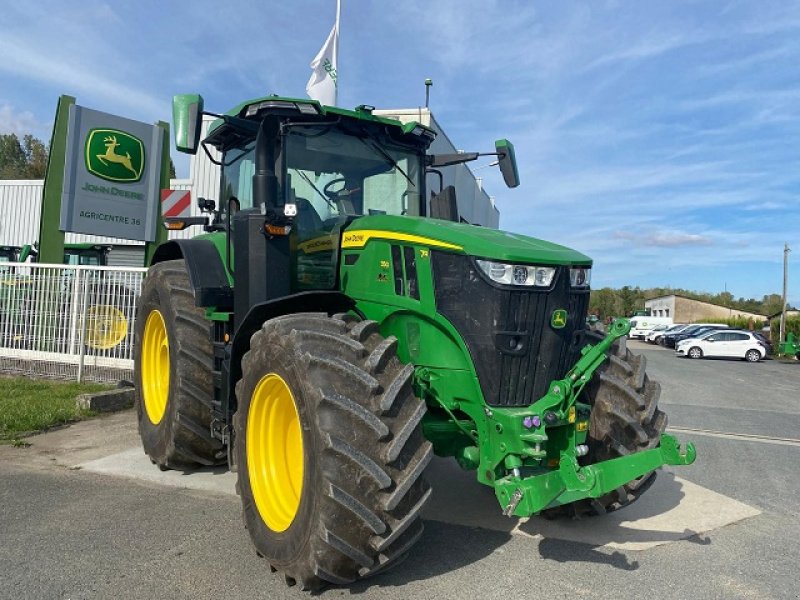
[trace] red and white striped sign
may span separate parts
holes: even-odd
[[[181,190],[161,189],[162,214],[166,217],[181,217],[190,215],[191,197],[190,191],[186,190]]]

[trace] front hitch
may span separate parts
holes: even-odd
[[[597,345],[584,347],[581,357],[563,379],[551,382],[548,393],[529,407],[530,417],[524,423],[533,425],[519,435],[520,442],[528,446],[517,449],[518,456],[512,451],[503,458],[506,467],[513,467],[492,482],[497,497],[507,516],[530,516],[548,507],[565,504],[588,498],[598,498],[664,465],[689,465],[696,459],[696,448],[689,442],[682,451],[679,441],[671,435],[662,434],[658,447],[594,464],[580,466],[577,459],[588,451],[585,442],[577,441],[576,404],[578,396],[596,371],[608,358],[608,353],[615,341],[629,332],[631,323],[626,319],[617,319],[610,326],[607,334]],[[566,431],[561,440],[561,451],[547,452],[548,443],[553,443],[553,427]],[[584,435],[588,423],[582,422]]]
[[[528,517],[541,511],[549,506],[570,503],[586,498],[598,498],[664,465],[690,465],[696,460],[696,448],[690,441],[681,451],[681,445],[674,436],[662,433],[659,447],[602,462],[580,467],[575,457],[563,452],[558,468],[544,474],[525,477],[508,476],[497,480],[495,484],[496,495],[507,516]]]

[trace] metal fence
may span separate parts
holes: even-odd
[[[132,268],[54,265],[21,263],[0,263],[0,371],[82,381],[113,382],[131,378],[133,370],[133,335],[136,305],[146,268]]]

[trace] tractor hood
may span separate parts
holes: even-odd
[[[363,246],[370,238],[389,239],[427,245],[434,249],[440,249],[503,262],[515,262],[532,264],[590,266],[593,262],[588,256],[566,247],[523,235],[482,227],[430,218],[380,215],[360,217],[353,221],[343,234],[342,248]]]

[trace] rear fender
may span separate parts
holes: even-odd
[[[217,311],[228,311],[233,309],[233,294],[229,278],[217,246],[208,240],[187,239],[183,240],[173,240],[158,246],[150,265],[165,261],[183,259],[186,263],[190,282],[194,291],[196,307],[215,307]]]

